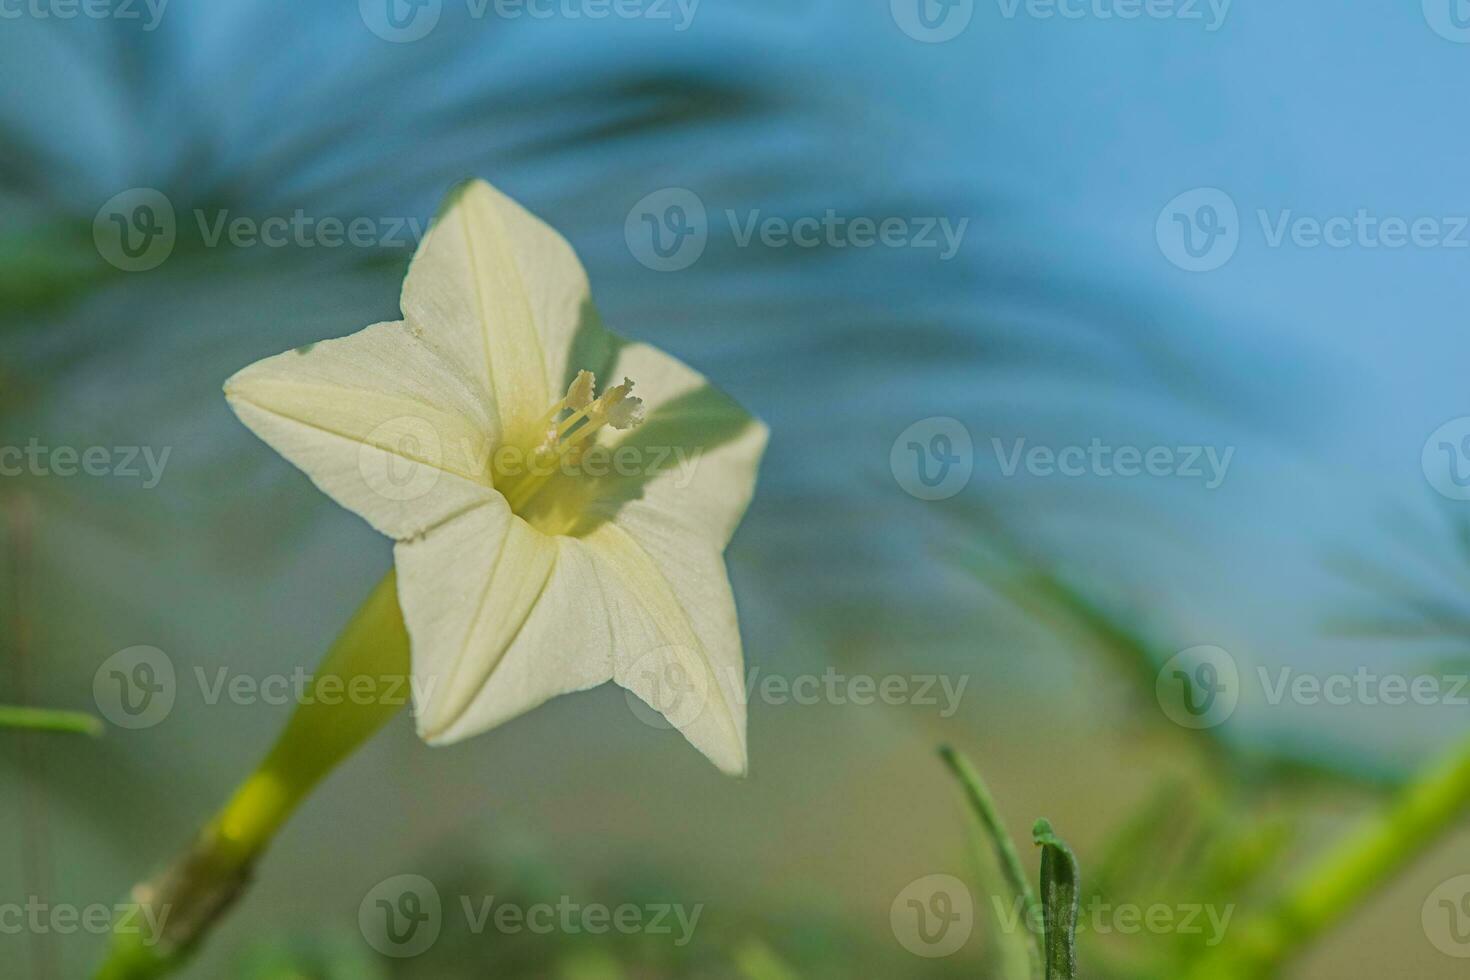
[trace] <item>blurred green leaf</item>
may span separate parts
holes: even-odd
[[[753,938],[745,942],[736,950],[734,958],[741,976],[747,980],[798,980],[798,974],[780,958],[770,946],[762,940]]]
[[[14,729],[65,734],[76,734],[97,737],[103,733],[102,722],[93,716],[79,712],[18,707],[0,706],[0,729]]]

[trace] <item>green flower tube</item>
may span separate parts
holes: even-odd
[[[341,697],[357,678],[369,678],[377,691],[400,689],[382,680],[409,676],[409,641],[397,600],[395,574],[389,573],[375,588],[335,642],[312,681],[313,697],[304,698],[260,766],[248,776],[179,860],[158,875],[135,886],[130,897],[164,924],[160,935],[118,931],[114,934],[109,954],[96,976],[100,980],[137,980],[165,976],[184,964],[210,929],[248,886],[254,865],[294,811],[321,780],[365,742],[405,705],[403,698],[365,699]]]

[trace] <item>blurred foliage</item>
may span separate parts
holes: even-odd
[[[267,938],[243,959],[238,980],[481,980],[485,977],[519,977],[555,980],[845,980],[858,976],[905,976],[911,972],[914,958],[884,935],[873,936],[840,921],[801,917],[759,906],[742,909],[723,904],[717,915],[709,914],[693,888],[654,866],[626,867],[590,881],[569,873],[535,849],[511,851],[503,848],[480,860],[448,855],[428,875],[444,899],[443,931],[428,951],[409,960],[375,956],[350,935],[336,938],[297,933]],[[524,926],[500,930],[494,923],[494,909],[512,906],[524,911],[540,904],[556,908],[559,903],[590,906],[684,907],[686,915],[697,914],[690,942],[678,943],[680,928],[670,916],[671,933],[643,930],[595,934],[576,928],[538,932]],[[958,959],[930,964],[924,975],[941,980],[973,976],[973,966]]]

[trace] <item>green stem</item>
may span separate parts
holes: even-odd
[[[405,706],[408,684],[398,683],[409,675],[409,642],[397,601],[395,576],[391,573],[378,584],[332,646],[312,682],[311,693],[298,706],[269,754],[170,868],[133,888],[132,901],[152,908],[153,916],[128,917],[134,921],[163,922],[160,936],[143,931],[115,932],[109,955],[96,976],[98,980],[143,980],[167,975],[183,965],[202,940],[249,884],[253,866],[284,824],[315,786]]]
[[[0,729],[19,729],[52,733],[85,735],[95,737],[101,735],[103,730],[100,720],[91,715],[81,712],[6,706],[0,706]]]
[[[993,799],[984,781],[965,756],[950,746],[941,746],[939,755],[960,784],[972,812],[990,841],[1000,871],[1015,898],[1020,901],[1024,924],[1041,921],[1042,915],[1037,897],[1031,887],[1012,839],[1005,828]],[[1032,977],[1040,977],[1042,973],[1043,951],[1040,936],[1026,943],[1027,966]]]
[[[1231,943],[1200,959],[1186,975],[1191,980],[1251,978],[1269,975],[1323,933],[1343,920],[1358,904],[1428,848],[1470,805],[1470,745],[1469,741],[1406,787],[1388,808],[1336,844],[1286,892],[1270,911],[1242,925]]]

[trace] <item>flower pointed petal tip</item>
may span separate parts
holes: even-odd
[[[453,719],[446,719],[431,714],[432,705],[415,704],[415,729],[418,736],[424,743],[432,747],[443,747],[454,744],[471,736],[465,735],[456,736],[452,733]]]
[[[697,737],[693,732],[682,732],[686,739],[717,768],[725,775],[740,778],[748,776],[749,759],[743,732],[737,737],[722,738],[715,740]]]
[[[725,775],[741,779],[749,777],[749,767],[748,756],[745,746],[741,745],[737,754],[732,754],[727,758],[710,755],[705,756]]]

